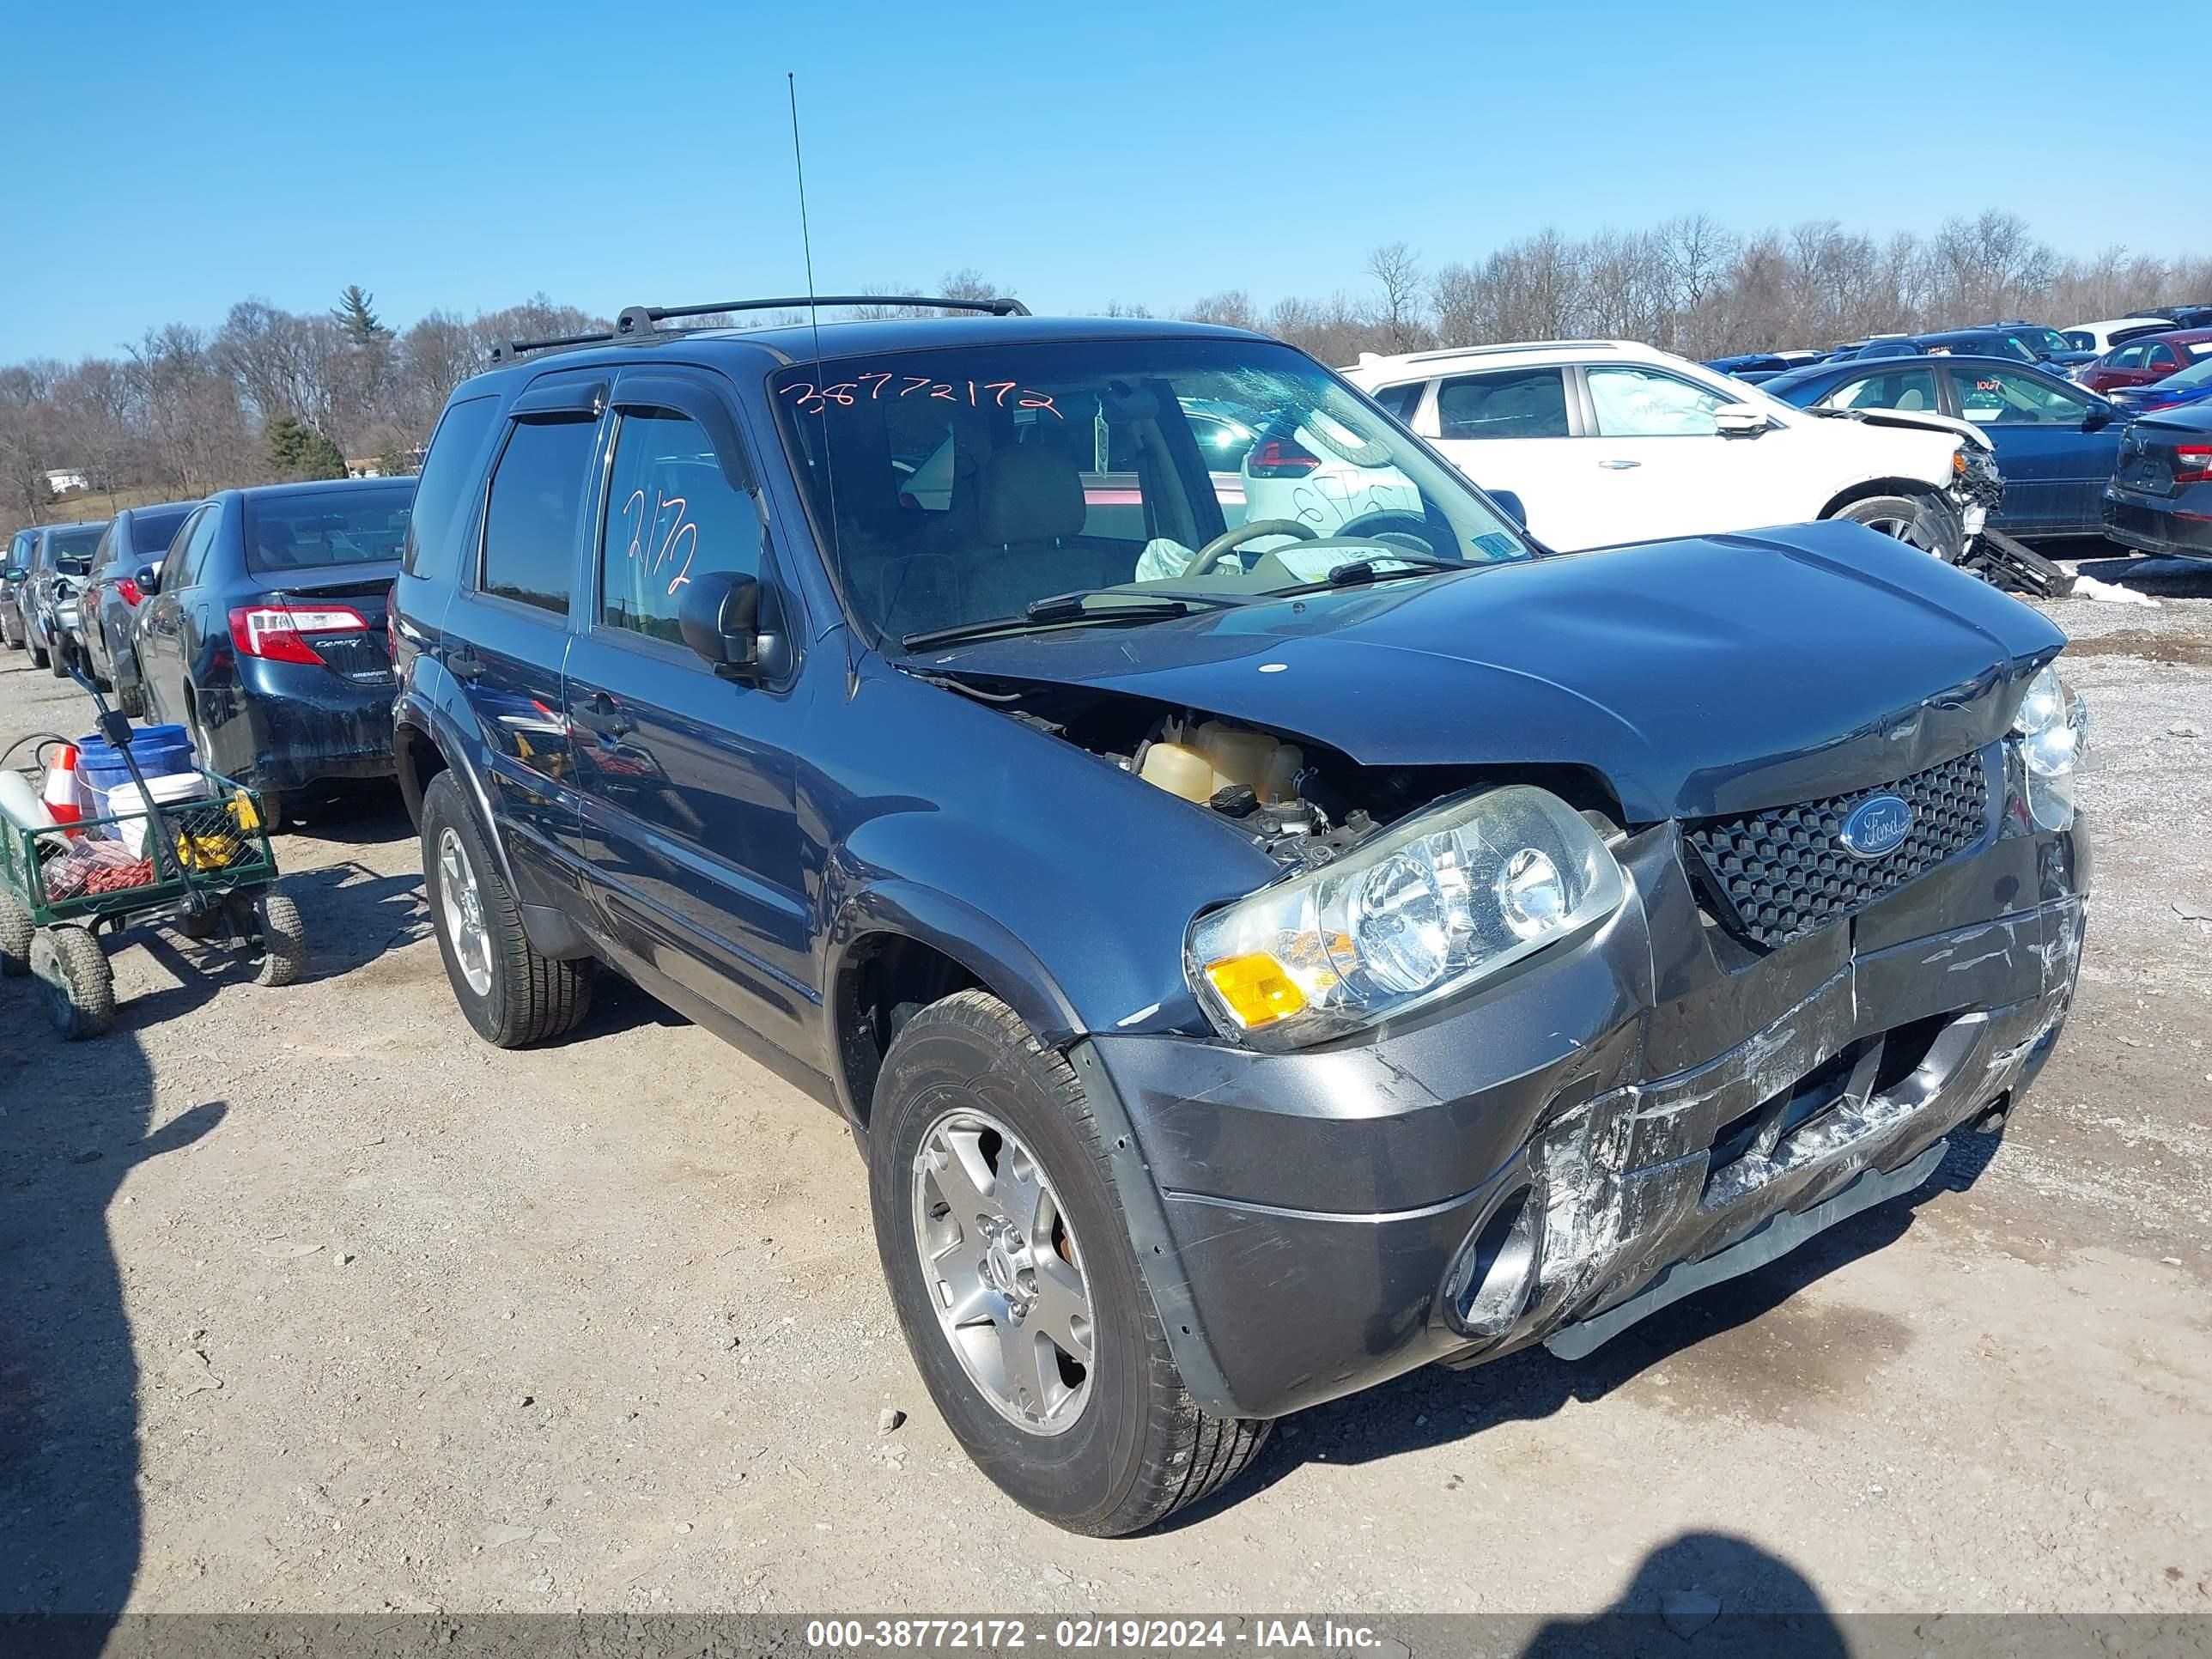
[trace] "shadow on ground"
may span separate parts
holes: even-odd
[[[139,1376],[106,1212],[131,1170],[150,1158],[182,1153],[222,1123],[228,1109],[220,1100],[195,1104],[157,1127],[151,1064],[127,1027],[94,1042],[66,1044],[51,1029],[38,987],[14,978],[0,982],[0,1048],[10,1060],[0,1091],[0,1617],[63,1613],[97,1616],[44,1631],[40,1652],[95,1654],[131,1589],[142,1554],[137,1433],[142,1390],[198,1386],[186,1333],[179,1332],[173,1367],[160,1379]]]
[[[1522,1650],[1524,1659],[1566,1659],[1567,1656],[1680,1654],[1686,1656],[1738,1656],[1759,1659],[1782,1653],[1809,1659],[1841,1659],[1851,1650],[1813,1583],[1791,1564],[1741,1537],[1715,1533],[1688,1533],[1650,1553],[1618,1601],[1589,1619],[1557,1620],[1541,1627]]]

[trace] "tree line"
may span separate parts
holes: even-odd
[[[2020,317],[2060,325],[2174,303],[2212,301],[2212,255],[2163,259],[2115,248],[2090,258],[2063,256],[2035,238],[2022,218],[1995,210],[1950,221],[1933,235],[1877,238],[1826,220],[1741,235],[1704,214],[1677,217],[1651,228],[1572,238],[1549,228],[1497,248],[1478,261],[1430,264],[1403,240],[1372,251],[1358,288],[1259,306],[1243,289],[1207,295],[1180,314],[1270,332],[1331,363],[1349,364],[1360,355],[1522,339],[1626,337],[1698,359]],[[438,310],[400,331],[386,325],[367,290],[354,285],[326,313],[288,313],[259,300],[240,301],[213,330],[179,322],[152,329],[115,356],[29,361],[0,368],[0,503],[18,520],[82,515],[90,501],[52,499],[46,475],[63,468],[83,473],[92,491],[187,498],[220,488],[287,477],[342,476],[348,460],[372,460],[386,474],[412,471],[447,397],[501,341],[604,331],[610,322],[542,295],[470,319]],[[988,298],[1005,292],[970,269],[948,275],[935,290],[946,298]],[[793,319],[745,313],[726,321],[763,325]],[[1147,316],[1145,307],[1109,302],[1103,314]],[[910,285],[878,283],[870,292],[911,293]]]

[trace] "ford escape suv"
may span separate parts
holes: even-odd
[[[690,332],[638,307],[605,339],[512,348],[452,395],[428,451],[392,608],[397,772],[421,832],[428,902],[454,997],[487,1041],[519,1046],[573,1027],[607,968],[763,1059],[842,1113],[865,1152],[882,1267],[916,1363],[955,1435],[1012,1498],[1072,1530],[1129,1533],[1233,1479],[1280,1417],[1431,1363],[1467,1366],[1540,1342],[1572,1358],[1673,1299],[1768,1260],[1844,1216],[1923,1183],[1954,1133],[1998,1131],[2051,1050],[2075,983],[2090,859],[2073,799],[2085,714],[2053,667],[2064,637],[2037,612],[1906,544],[1846,521],[1561,556],[1340,378],[1290,347],[1235,330],[1139,321],[1040,320],[1003,301],[995,314]],[[1373,505],[1328,527],[1250,512],[1194,439],[1189,410],[1218,406],[1326,446],[1337,478]]]

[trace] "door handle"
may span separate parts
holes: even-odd
[[[1597,463],[1601,467],[1610,470],[1628,470],[1639,467],[1641,464],[1638,460],[1626,459],[1610,459]]]
[[[482,677],[485,671],[485,665],[471,648],[464,646],[447,653],[445,664],[449,672],[458,678],[465,681],[471,681]]]
[[[635,722],[622,712],[618,705],[605,692],[598,692],[576,706],[571,715],[571,724],[600,737],[618,738],[632,733],[636,730]]]

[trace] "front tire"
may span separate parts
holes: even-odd
[[[112,969],[97,939],[86,928],[72,924],[39,929],[31,945],[31,969],[45,986],[53,1025],[65,1040],[79,1041],[98,1036],[111,1029],[115,1013]]]
[[[485,1040],[501,1048],[515,1048],[549,1039],[571,1030],[588,1012],[593,964],[588,960],[562,960],[542,956],[531,948],[515,899],[507,886],[451,771],[438,774],[423,794],[422,842],[426,896],[453,992],[468,1021]]]
[[[908,1346],[940,1413],[981,1471],[1023,1506],[1071,1532],[1110,1537],[1141,1530],[1237,1478],[1255,1459],[1272,1425],[1208,1415],[1189,1398],[1137,1266],[1099,1127],[1065,1058],[1041,1045],[1008,1006],[982,991],[963,991],[916,1012],[891,1042],[877,1082],[869,1127],[872,1201],[880,1258]]]
[[[1884,495],[1869,496],[1845,503],[1831,516],[1857,522],[1902,541],[1955,565],[1965,553],[1960,523],[1928,495]]]

